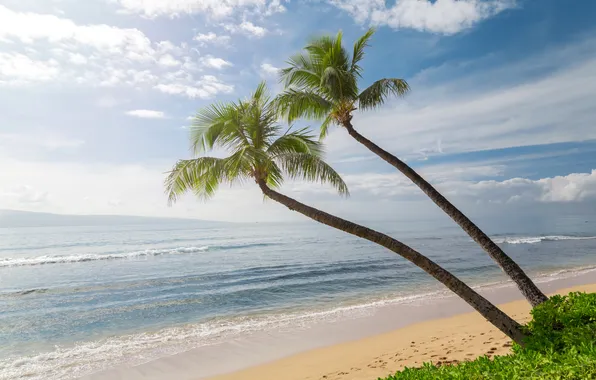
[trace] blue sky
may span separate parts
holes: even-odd
[[[357,114],[353,120],[357,130],[406,160],[460,206],[472,212],[489,208],[508,210],[593,206],[596,197],[596,29],[593,25],[596,3],[587,1],[461,0],[412,1],[318,0],[305,1],[251,0],[88,0],[83,6],[76,0],[4,0],[0,6],[0,208],[78,214],[118,214],[192,217],[223,220],[284,220],[296,217],[272,202],[264,202],[256,186],[225,188],[211,201],[203,204],[189,197],[168,209],[163,191],[164,174],[178,158],[188,158],[187,118],[208,103],[245,97],[263,78],[277,92],[276,70],[312,36],[342,30],[348,45],[371,25],[379,27],[364,62],[363,87],[381,77],[404,77],[413,89],[405,98],[392,100],[380,111]],[[316,206],[347,216],[361,218],[410,217],[437,211],[408,181],[336,128],[327,139],[328,161],[345,177],[353,196],[346,201],[334,196],[327,188],[305,183],[287,183],[283,191]]]

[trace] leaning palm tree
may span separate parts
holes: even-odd
[[[351,123],[354,111],[358,109],[364,111],[378,108],[391,96],[402,96],[409,91],[409,86],[403,79],[387,78],[378,80],[362,91],[357,84],[362,75],[361,62],[370,39],[375,31],[371,28],[355,42],[351,56],[342,45],[342,35],[341,30],[335,38],[327,36],[314,39],[305,47],[305,51],[290,58],[288,62],[289,67],[281,70],[280,77],[285,84],[285,90],[276,98],[281,113],[291,122],[302,117],[321,121],[320,138],[326,137],[329,127],[333,124],[343,127],[352,137],[382,159],[399,170],[416,185],[439,207],[455,221],[474,241],[478,243],[515,283],[531,305],[535,306],[548,299],[517,264],[477,226],[421,176],[403,161],[380,147],[356,131]]]
[[[518,323],[512,319],[452,274],[410,247],[384,234],[340,218],[306,205],[277,191],[286,176],[292,179],[299,179],[330,184],[341,195],[348,195],[347,186],[338,174],[321,159],[322,147],[320,142],[305,129],[283,132],[277,121],[277,112],[267,93],[265,84],[261,83],[249,99],[233,103],[212,105],[198,113],[191,129],[191,143],[196,155],[216,147],[229,151],[229,156],[222,158],[200,156],[196,158],[177,161],[165,182],[170,203],[175,202],[182,193],[192,192],[199,197],[206,199],[214,195],[220,184],[255,181],[265,196],[318,222],[378,244],[398,254],[421,268],[463,299],[494,325],[516,342],[522,344],[524,336]]]

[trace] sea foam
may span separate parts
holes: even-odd
[[[34,265],[57,264],[85,262],[91,261],[104,260],[132,259],[155,256],[174,254],[194,253],[206,251],[210,248],[207,245],[200,247],[182,247],[170,249],[150,249],[139,251],[122,253],[100,254],[85,254],[63,255],[46,255],[30,257],[14,258],[4,258],[0,259],[0,267],[29,266]]]
[[[494,242],[500,244],[535,244],[543,242],[549,242],[567,240],[592,240],[596,239],[596,236],[574,236],[556,235],[551,236],[541,236],[519,237],[497,237],[493,239]]]

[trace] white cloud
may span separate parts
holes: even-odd
[[[203,46],[209,44],[214,44],[222,46],[223,45],[227,45],[232,37],[225,35],[217,35],[216,33],[210,32],[205,34],[200,33],[194,37],[195,41],[199,42],[199,44]]]
[[[173,57],[171,54],[165,54],[159,58],[158,63],[161,65],[169,67],[173,67],[181,65],[181,62]]]
[[[100,24],[79,25],[71,20],[53,15],[13,11],[0,5],[0,41],[17,42],[24,44],[27,55],[20,53],[3,53],[0,63],[0,85],[20,85],[38,82],[59,81],[68,86],[81,85],[109,87],[120,86],[128,86],[136,88],[154,88],[170,94],[179,94],[191,97],[206,97],[213,96],[220,92],[229,92],[231,87],[219,81],[195,77],[205,67],[220,68],[228,64],[225,60],[210,57],[201,68],[190,55],[193,49],[183,42],[178,46],[169,41],[152,42],[143,32],[137,29],[126,29]],[[32,57],[38,55],[49,56],[49,59],[42,61]],[[185,89],[173,91],[163,91],[169,88]]]
[[[532,180],[524,178],[514,178],[499,182],[492,180],[454,186],[449,192],[455,195],[475,199],[483,200],[487,199],[492,202],[502,203],[528,201],[547,202],[578,202],[590,200],[596,200],[596,170],[592,170],[591,173],[572,173],[565,176],[559,176]]]
[[[19,207],[37,207],[48,202],[49,198],[48,192],[40,191],[28,185],[20,185],[0,191],[0,203],[6,203],[16,205]]]
[[[279,73],[280,68],[274,66],[268,63],[262,63],[260,67],[261,72],[262,76],[267,77],[276,77]]]
[[[223,24],[223,27],[228,31],[234,33],[241,33],[253,37],[260,38],[266,35],[269,32],[266,28],[256,25],[249,21],[244,21],[238,25],[229,23],[227,24]]]
[[[346,11],[358,22],[367,22],[377,25],[385,25],[395,29],[406,28],[436,33],[449,34],[454,34],[472,26],[481,21],[497,14],[504,10],[515,6],[515,0],[438,0],[434,1],[426,0],[396,0],[394,4],[388,7],[384,0],[329,0],[329,2]]]
[[[201,58],[201,62],[203,66],[220,70],[226,67],[233,66],[233,64],[223,59],[211,56],[212,55],[208,55],[206,56]]]
[[[279,0],[172,0],[165,1],[161,0],[106,0],[109,2],[118,4],[124,12],[131,13],[136,13],[148,18],[153,18],[161,16],[176,17],[189,14],[205,14],[212,17],[220,18],[232,15],[234,12],[253,11],[267,15],[273,13],[286,11]]]
[[[524,82],[500,81],[503,75],[509,79],[515,70],[523,70],[524,65],[518,63],[499,67],[495,73],[486,70],[466,75],[462,81],[457,80],[437,85],[417,86],[415,78],[411,83],[415,92],[403,99],[397,99],[380,111],[356,113],[353,124],[363,134],[386,149],[402,156],[419,158],[422,151],[425,156],[435,154],[446,154],[521,146],[580,141],[596,139],[594,124],[596,110],[593,106],[593,100],[596,96],[596,57],[580,58],[571,53],[572,65]],[[333,128],[327,141],[330,153],[335,161],[368,153],[368,151],[350,138],[341,128]],[[486,85],[480,89],[472,83],[486,82],[486,77],[498,82],[494,88]],[[545,60],[553,59],[548,55],[544,55]],[[528,65],[534,65],[532,59]]]
[[[369,172],[343,175],[344,179],[353,193],[361,192],[363,191],[378,196],[392,197],[395,196],[419,196],[423,193],[408,179],[400,173],[394,170],[388,173]],[[468,164],[459,163],[451,165],[434,165],[425,167],[418,172],[430,182],[439,186],[446,183],[475,183],[480,179],[498,177],[503,175],[505,166],[496,164]]]
[[[180,82],[175,82],[167,84],[161,83],[155,86],[156,89],[167,94],[185,95],[190,98],[198,98],[207,99],[212,97],[219,93],[231,93],[235,88],[231,85],[225,84],[212,75],[204,75],[201,79],[190,85]]]
[[[271,15],[275,13],[282,13],[286,11],[286,8],[281,4],[281,0],[272,0],[267,7],[267,9],[265,13],[265,15]]]
[[[149,39],[139,29],[123,29],[102,24],[90,25],[77,25],[71,20],[48,14],[42,14],[14,12],[0,4],[0,40],[17,40],[25,44],[31,44],[37,41],[46,41],[53,44],[62,43],[66,45],[73,44],[81,45],[92,48],[105,53],[116,55],[125,55],[128,59],[139,60],[149,60],[153,58],[154,50]]]
[[[53,132],[47,128],[43,128],[33,129],[29,128],[25,131],[0,133],[0,151],[5,155],[25,157],[32,159],[39,156],[43,156],[45,153],[60,152],[74,152],[79,148],[85,144],[84,140],[79,138],[62,135],[56,132]]]
[[[126,115],[132,116],[140,118],[158,119],[162,119],[165,118],[165,113],[161,111],[149,110],[139,109],[141,110],[131,110],[126,112]]]
[[[22,54],[14,53],[0,53],[0,84],[15,85],[19,85],[28,84],[32,82],[46,82],[51,80],[58,76],[60,70],[59,63],[55,60],[40,61],[34,60]]]
[[[86,57],[81,54],[77,53],[69,53],[69,61],[74,64],[77,65],[82,65],[87,64],[88,61]]]
[[[420,174],[430,182],[440,191],[450,198],[463,199],[467,201],[489,203],[532,202],[579,202],[591,200],[596,200],[596,169],[588,173],[572,173],[565,176],[550,177],[534,180],[523,178],[513,178],[501,180],[480,180],[484,178],[502,177],[506,166],[500,165],[455,163],[457,164],[427,166],[419,170]],[[354,195],[363,194],[374,195],[376,199],[384,198],[391,199],[396,197],[403,200],[412,200],[425,198],[424,193],[399,172],[383,173],[371,173],[345,174],[343,177]]]
[[[168,207],[163,185],[166,171],[170,169],[174,162],[163,162],[154,166],[144,165],[63,163],[42,161],[38,162],[24,162],[2,157],[0,161],[0,209],[13,209],[73,214],[114,214],[177,217],[185,217],[218,220],[254,221],[258,220],[287,219],[296,216],[272,202],[263,202],[263,197],[256,185],[249,188],[236,187],[231,189],[223,186],[214,199],[208,202],[200,202],[189,194],[172,207]]]

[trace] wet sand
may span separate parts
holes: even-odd
[[[419,366],[424,362],[447,363],[469,360],[482,355],[492,356],[507,354],[511,348],[511,340],[476,313],[467,313],[448,318],[438,319],[412,325],[387,333],[359,340],[314,350],[262,365],[225,375],[210,378],[210,380],[230,380],[234,379],[251,380],[283,379],[288,380],[310,379],[331,380],[370,380],[386,376],[406,367]],[[524,322],[529,319],[530,305],[526,302],[521,300],[503,304],[502,309],[516,320]],[[563,294],[574,291],[596,292],[596,284],[563,289],[556,293]]]
[[[480,355],[501,355],[510,351],[510,343],[507,337],[487,322],[462,300],[446,292],[441,295],[423,295],[411,300],[368,308],[351,310],[349,314],[338,320],[330,320],[311,325],[251,333],[239,338],[216,344],[199,347],[132,367],[117,367],[81,377],[86,380],[196,380],[200,379],[219,380],[272,380],[313,379],[370,380],[386,376],[406,366],[417,366],[426,361],[446,363],[474,358]],[[479,292],[521,323],[529,318],[529,305],[512,284],[481,287]],[[547,294],[581,291],[596,292],[596,270],[588,270],[568,277],[540,279],[537,284]]]

